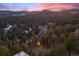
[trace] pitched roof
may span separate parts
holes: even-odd
[[[23,51],[20,52],[15,54],[14,56],[30,56],[28,54]]]

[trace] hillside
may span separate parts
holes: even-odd
[[[25,54],[26,53],[30,56],[52,56],[50,55],[55,56],[79,56],[79,10],[77,9],[75,10],[67,10],[59,12],[49,11],[48,10],[38,11],[27,12],[23,11],[0,11],[0,16],[1,14],[0,19],[0,56],[10,56],[10,55],[12,56],[16,54],[21,52],[22,50]]]

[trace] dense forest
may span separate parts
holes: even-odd
[[[73,56],[71,55],[75,56],[79,55],[79,10],[71,10],[59,12],[56,12],[45,10],[41,11],[37,11],[29,12],[25,12],[21,13],[23,12],[17,13],[17,12],[13,14],[14,13],[9,13],[8,15],[8,13],[5,15],[0,16],[0,56],[12,56],[21,51],[25,51],[27,53],[31,56]]]

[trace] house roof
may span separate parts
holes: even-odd
[[[28,54],[23,51],[20,52],[15,54],[14,56],[30,56]]]

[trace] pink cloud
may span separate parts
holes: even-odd
[[[74,4],[70,4],[58,3],[43,3],[45,4],[40,4],[39,7],[41,10],[48,9],[48,10],[59,11],[63,10],[74,9],[75,8]]]
[[[37,6],[39,7],[34,8],[30,7],[26,8],[22,8],[22,10],[27,11],[25,10],[30,11],[38,11],[45,10],[58,11],[67,10],[74,9],[78,8],[79,4],[69,3],[70,4],[66,3],[41,3]]]
[[[38,8],[27,7],[29,8],[25,7],[27,8],[23,8],[20,10],[27,11],[40,11],[44,9],[40,8],[40,6],[36,7]]]
[[[30,8],[25,7],[27,8],[22,8],[23,11],[36,11],[34,9],[29,7]]]

